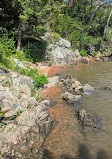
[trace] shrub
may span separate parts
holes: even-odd
[[[100,49],[100,53],[103,54],[104,52],[103,48],[101,51]]]
[[[37,88],[47,83],[48,83],[48,79],[47,78],[44,74],[40,76],[39,75],[33,78],[34,80],[34,87],[38,87]]]
[[[19,72],[21,73],[19,74],[26,75],[27,75],[28,71],[29,70],[23,69],[22,68]]]
[[[96,56],[97,54],[97,52],[93,52],[93,55]]]
[[[4,37],[0,38],[0,62],[4,64],[4,65],[8,65],[9,61],[9,58],[10,56],[15,54],[16,52],[15,45],[14,47],[15,42],[14,42],[13,38],[8,38],[8,36],[2,36]]]
[[[86,56],[87,58],[87,54],[85,50],[81,50],[80,53],[81,56]]]

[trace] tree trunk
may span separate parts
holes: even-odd
[[[17,51],[20,51],[21,49],[21,40],[22,34],[22,30],[23,29],[19,30],[19,34],[17,46]]]
[[[17,46],[17,51],[20,51],[21,49],[21,44],[22,32],[22,23],[21,19],[19,19],[19,23],[18,32],[19,34]]]
[[[104,31],[103,39],[105,39],[105,35],[106,35],[109,23],[112,13],[112,10],[111,10],[106,24]]]
[[[88,25],[86,29],[88,29],[92,20],[93,20],[95,14],[98,9],[104,5],[112,2],[112,1],[107,1],[109,2],[105,2],[96,7],[91,16],[90,17],[90,21],[89,19]]]

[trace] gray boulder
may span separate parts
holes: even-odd
[[[78,50],[75,51],[75,52],[70,49],[71,45],[70,42],[64,39],[60,38],[61,39],[57,42],[53,44],[51,44],[47,47],[47,51],[50,52],[50,58],[53,62],[54,61],[55,64],[74,64],[74,65],[78,63],[79,63],[79,62],[81,59],[81,57]]]
[[[101,117],[96,114],[91,113],[87,112],[85,111],[87,110],[79,110],[78,113],[78,117],[81,122],[82,122],[83,126],[87,126],[96,128],[102,130],[106,129],[105,128],[105,119]]]
[[[86,84],[85,86],[84,84],[83,90],[84,94],[92,94],[94,90],[95,89],[88,84]]]

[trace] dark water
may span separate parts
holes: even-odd
[[[98,158],[101,159],[112,159],[112,91],[103,89],[101,88],[108,86],[112,86],[112,62],[93,62],[88,65],[86,64],[80,64],[80,66],[76,66],[75,68],[71,68],[69,71],[65,71],[61,74],[66,75],[71,75],[79,80],[82,84],[83,85],[87,83],[91,85],[92,86],[97,88],[94,93],[93,95],[84,95],[83,106],[83,108],[89,111],[90,112],[96,113],[101,116],[105,118],[106,122],[105,128],[105,132],[97,133],[85,133],[85,139],[90,149],[91,150],[96,154],[100,153],[99,156],[101,155],[102,156]],[[100,90],[99,88],[100,86]]]

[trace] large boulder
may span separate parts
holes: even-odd
[[[50,59],[56,64],[74,64],[74,65],[78,63],[79,63],[79,62],[81,59],[81,57],[78,50],[75,51],[75,52],[70,49],[71,45],[70,42],[64,39],[60,38],[59,41],[53,44],[51,44],[47,47],[47,51],[50,52],[50,57],[51,55]]]
[[[83,126],[87,126],[96,128],[102,130],[104,130],[105,126],[105,119],[97,115],[97,114],[86,112],[86,110],[79,110],[78,113],[78,117],[81,122],[82,122]]]

